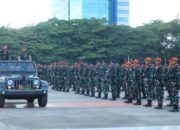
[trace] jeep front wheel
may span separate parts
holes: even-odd
[[[38,98],[38,101],[39,107],[46,107],[47,103],[47,96],[48,98],[47,94],[43,95],[42,96]]]
[[[3,108],[5,104],[5,98],[2,96],[0,96],[0,108]]]

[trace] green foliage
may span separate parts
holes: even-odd
[[[88,19],[66,21],[53,18],[46,22],[39,23],[38,25],[34,26],[25,27],[21,29],[14,29],[6,27],[0,27],[0,45],[8,44],[10,48],[11,59],[16,59],[18,54],[21,50],[21,47],[24,45],[28,46],[33,57],[33,59],[40,63],[48,63],[56,61],[63,61],[74,62],[81,59],[89,61],[96,60],[109,59],[118,59],[122,61],[129,56],[133,58],[137,58],[142,59],[147,56],[154,57],[160,56],[161,57],[168,58],[172,56],[176,56],[180,55],[180,21],[176,19],[168,23],[165,23],[161,21],[152,21],[151,23],[138,27],[134,28],[127,26],[121,26],[107,25],[105,19],[94,19],[86,20]]]

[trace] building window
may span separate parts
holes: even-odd
[[[118,10],[118,13],[121,14],[129,14],[129,10]]]
[[[118,6],[129,6],[129,2],[118,2]]]
[[[118,20],[118,22],[128,22],[128,18],[126,17],[119,17]]]

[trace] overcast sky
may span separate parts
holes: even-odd
[[[11,27],[20,27],[28,25],[32,25],[37,23],[41,21],[45,21],[49,18],[51,17],[51,4],[50,0],[0,0],[0,26],[5,26],[9,25]],[[131,0],[130,17],[130,25],[134,27],[142,25],[143,23],[147,23],[151,21],[152,20],[159,19],[165,21],[169,21],[176,18],[178,11],[180,14],[180,0]],[[78,9],[72,13],[79,13],[77,12],[82,12]]]

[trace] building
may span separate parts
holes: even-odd
[[[59,19],[68,20],[70,15],[69,14],[69,0],[51,0],[51,11],[52,17],[57,17]]]
[[[116,8],[114,13],[115,15],[115,23],[118,25],[129,25],[130,18],[129,20],[130,16],[130,0],[117,0],[115,3],[115,8]]]
[[[130,0],[52,0],[52,16],[61,19],[66,19],[64,20],[73,19],[79,19],[84,18],[88,19],[93,18],[105,18],[109,24],[122,25],[129,25],[129,21],[130,5]]]
[[[82,0],[82,18],[86,18],[88,19],[93,17],[96,18],[103,18],[107,19],[107,20],[109,24],[122,25],[129,25],[129,21],[130,5],[130,0]]]
[[[82,0],[82,9],[83,9],[82,13],[82,17],[85,18],[89,19],[93,17],[96,18],[104,18],[109,19],[109,4],[108,0]]]

